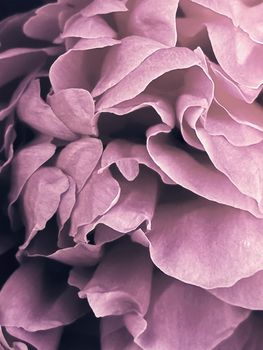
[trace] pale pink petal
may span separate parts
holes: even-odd
[[[25,249],[37,232],[45,228],[46,222],[54,215],[57,210],[63,193],[69,189],[69,181],[67,177],[60,169],[53,167],[43,167],[36,171],[35,171],[26,184],[22,196],[23,210],[25,219],[26,233],[26,238],[24,243],[19,249]]]
[[[30,247],[25,251],[24,255],[31,257],[43,257],[43,256],[56,261],[73,266],[92,266],[97,264],[101,258],[103,251],[102,247],[96,245],[92,245],[85,243],[78,243],[74,246],[65,248],[61,248],[50,254],[46,254],[38,252],[38,247]],[[40,247],[43,249],[43,241]]]
[[[39,142],[28,146],[19,151],[14,158],[12,162],[11,174],[12,184],[11,189],[9,195],[9,205],[8,212],[9,210],[9,215],[12,221],[14,220],[12,209],[13,205],[18,198],[24,186],[32,174],[42,165],[52,157],[55,152],[55,146],[50,143],[46,142]]]
[[[121,190],[119,199],[115,206],[114,206],[97,221],[96,224],[101,223],[119,232],[127,233],[136,229],[143,223],[145,222],[148,230],[151,226],[151,221],[153,217],[157,200],[158,190],[158,186],[157,178],[151,173],[147,171],[141,171],[139,176],[135,180],[131,182],[124,180],[119,182],[120,188]]]
[[[263,271],[259,271],[254,275],[250,277],[242,279],[232,286],[227,288],[220,288],[209,290],[211,293],[227,303],[249,309],[256,310],[263,310],[263,292],[261,287],[263,282]],[[247,242],[248,246],[250,245],[249,239]]]
[[[55,94],[49,96],[48,101],[52,109],[56,115],[69,129],[75,133],[79,134],[88,135],[92,135],[96,134],[96,121],[94,117],[94,102],[89,92],[83,89],[65,89],[67,90],[62,90]]]
[[[108,48],[119,43],[117,40],[110,38],[100,38],[98,39],[81,41],[80,44],[76,44],[75,48],[68,51],[64,54],[59,56],[59,57],[52,65],[50,69],[50,81],[55,92],[56,92],[62,89],[73,88],[80,88],[90,90],[93,88],[99,79],[101,64]],[[71,65],[73,61],[75,65]]]
[[[227,176],[234,185],[238,188],[240,192],[256,200],[261,210],[263,201],[263,192],[262,188],[263,176],[263,165],[261,160],[263,149],[263,142],[247,147],[240,147],[231,145],[224,136],[211,136],[203,128],[198,128],[196,131],[199,138],[213,163],[215,167]]]
[[[140,66],[136,68],[116,85],[106,92],[99,101],[97,105],[98,110],[102,110],[114,106],[119,103],[133,98],[143,92],[151,82],[164,74],[173,70],[181,70],[196,65],[202,65],[201,60],[197,54],[186,48],[175,47],[173,48],[161,49],[154,53],[143,61]]]
[[[143,108],[152,107],[159,116],[161,121],[171,127],[174,127],[176,122],[175,118],[175,114],[173,106],[169,100],[163,96],[161,97],[152,93],[148,94],[144,92],[134,98],[131,99],[118,104],[116,106],[104,109],[103,112],[113,113],[117,115],[124,115]]]
[[[82,226],[91,224],[93,220],[102,215],[110,209],[118,200],[120,193],[120,187],[118,183],[112,176],[109,171],[110,170],[106,170],[100,174],[94,173],[86,183],[81,191],[78,196],[77,201],[72,213],[71,218],[71,225],[70,234],[74,236],[77,234],[78,228]]]
[[[26,35],[32,38],[52,41],[58,36],[60,32],[59,27],[58,17],[61,10],[62,10],[63,6],[58,4],[48,4],[37,9],[35,15],[30,17],[23,27],[23,30]]]
[[[183,349],[210,350],[221,341],[233,333],[234,329],[249,315],[248,311],[225,304],[207,292],[199,288],[193,286],[187,285],[159,274],[154,278],[153,289],[149,310],[145,317],[147,324],[147,329],[134,341],[145,350],[174,349]]]
[[[102,317],[110,315],[120,315],[132,311],[141,314],[145,314],[148,308],[150,295],[152,266],[145,248],[127,241],[119,244],[110,250],[96,270],[92,278],[79,294],[83,298],[87,298],[92,309],[97,317]]]
[[[250,317],[240,324],[235,331],[232,336],[231,336],[218,345],[214,350],[241,350],[239,349],[259,350],[262,343],[262,316],[254,313],[251,313]]]
[[[77,13],[68,20],[65,25],[63,33],[61,34],[61,38],[74,37],[89,39],[100,38],[104,37],[115,38],[117,37],[117,33],[110,27],[104,19],[99,16],[86,17],[78,13]]]
[[[80,191],[94,170],[101,156],[103,149],[101,141],[99,139],[86,137],[78,140],[67,145],[60,153],[57,160],[56,165],[73,178],[76,184],[78,191]]]
[[[239,27],[243,30],[248,33],[252,40],[262,43],[263,41],[263,30],[260,24],[261,17],[260,16],[263,10],[262,3],[258,3],[257,5],[253,6],[249,6],[246,2],[241,0],[229,2],[230,1],[224,0],[219,2],[215,0],[192,0],[192,1],[208,8],[216,12],[216,13],[224,15],[231,19],[233,23],[233,26]]]
[[[186,282],[206,288],[228,287],[234,284],[239,280],[252,275],[261,270],[263,265],[262,249],[263,245],[262,230],[262,220],[254,217],[245,211],[236,209],[202,199],[183,200],[179,195],[178,200],[174,199],[174,203],[161,205],[157,211],[152,223],[152,229],[147,235],[150,242],[150,248],[151,256],[155,264],[165,273]]]
[[[101,94],[110,88],[115,85],[130,73],[136,68],[149,56],[153,53],[160,49],[164,47],[163,45],[150,39],[138,36],[129,36],[122,39],[120,44],[112,47],[110,49],[105,56],[101,72],[101,76],[92,93],[93,96],[97,96]],[[129,57],[129,60],[126,59]]]
[[[249,122],[243,121],[238,121],[231,117],[224,107],[215,102],[211,106],[206,117],[204,121],[204,129],[212,136],[224,136],[231,145],[240,147],[243,146],[250,146],[259,143],[263,140],[263,135],[262,131],[252,126],[252,124],[249,120],[248,116],[252,115],[255,116],[255,114],[251,113],[243,114]],[[244,111],[242,103],[237,103],[235,107],[237,111]],[[253,108],[251,108],[251,112],[253,112]]]
[[[40,94],[40,85],[39,80],[33,80],[18,102],[18,114],[20,119],[24,122],[29,125],[34,129],[38,131],[43,134],[61,139],[70,140],[74,140],[76,137],[76,135],[70,131],[62,121],[56,117],[50,106],[41,99]]]
[[[39,331],[54,328],[71,323],[86,312],[85,306],[80,302],[75,289],[67,285],[62,274],[54,269],[55,266],[35,260],[34,262],[29,262],[24,264],[15,271],[8,280],[0,293],[0,317],[1,325],[13,327],[21,327],[25,330],[30,331]]]
[[[249,37],[247,33],[243,32],[240,28],[234,27],[229,20],[221,18],[219,22],[210,22],[206,24],[210,40],[216,57],[220,65],[231,78],[240,84],[253,88],[257,88],[262,84],[263,74],[263,68],[260,63],[263,59],[263,51],[261,45],[252,41]],[[222,44],[224,43],[224,48],[222,51]]]
[[[72,178],[71,176],[67,176],[68,181],[69,183],[69,187],[67,191],[63,193],[62,192],[60,203],[57,211],[60,229],[60,231],[62,230],[65,224],[70,217],[71,213],[76,201],[76,186],[75,182]]]
[[[172,182],[166,175],[153,161],[150,157],[145,146],[140,144],[136,144],[125,140],[114,140],[108,144],[106,148],[103,153],[101,161],[101,166],[103,170],[107,168],[113,164],[116,164],[118,168],[123,175],[127,180],[132,181],[139,175],[139,164],[147,165],[146,166],[154,171],[159,174],[163,182],[168,183]]]
[[[127,11],[127,6],[126,8],[125,2],[118,0],[111,0],[107,1],[101,0],[93,0],[90,4],[83,9],[82,8],[81,14],[87,17],[95,16],[96,15],[100,14],[104,14]]]
[[[176,183],[203,197],[213,201],[249,211],[259,217],[263,217],[258,208],[256,201],[241,193],[231,182],[226,176],[217,170],[209,160],[205,153],[198,151],[190,153],[180,147],[175,137],[171,135],[171,129],[164,125],[159,125],[148,130],[148,137],[147,148],[150,155],[153,160],[161,169],[169,177]],[[217,186],[213,186],[216,182]]]
[[[155,0],[144,0],[146,1],[135,0],[127,3],[128,10],[130,11],[118,14],[117,21],[118,26],[122,34],[126,36],[135,34],[143,37],[147,37],[160,42],[168,46],[176,46],[177,37],[175,18],[179,1],[177,0],[172,1],[168,0],[164,0],[160,2],[156,2]]]

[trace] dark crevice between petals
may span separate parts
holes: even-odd
[[[122,139],[134,142],[138,144],[146,144],[146,132],[148,128],[161,122],[160,118],[158,114],[154,109],[150,108],[142,108],[138,110],[121,116],[110,113],[102,113],[99,118],[98,122],[99,136],[105,147],[111,140]]]
[[[100,350],[100,319],[96,318],[91,310],[87,314],[72,324],[65,327],[64,328],[58,349],[59,350],[70,350],[74,349],[79,350]]]

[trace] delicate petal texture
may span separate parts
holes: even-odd
[[[116,40],[111,38],[99,38],[94,41],[92,40],[87,40],[62,55],[52,64],[50,71],[50,78],[54,91],[56,92],[62,89],[73,88],[77,88],[88,89],[94,86],[98,78],[98,76],[101,63],[101,57],[105,55],[105,51],[109,47],[120,43]],[[75,63],[74,65],[70,64],[73,62]]]
[[[79,227],[90,224],[98,217],[106,212],[115,204],[119,197],[120,193],[120,187],[118,183],[111,175],[109,171],[105,171],[101,174],[93,174],[89,180],[86,183],[79,195],[71,217],[71,234],[74,235],[76,234]],[[103,184],[103,187],[100,185]]]
[[[120,182],[121,190],[120,198],[114,207],[105,214],[98,222],[108,226],[120,232],[128,232],[137,229],[141,224],[145,222],[148,229],[151,227],[151,222],[155,209],[157,198],[157,183],[156,178],[147,172],[143,173],[137,179],[132,182]]]
[[[80,191],[95,168],[99,160],[102,153],[102,145],[100,140],[93,138],[83,138],[79,140],[71,143],[64,148],[61,152],[58,158],[57,162],[57,166],[73,178],[77,186],[78,191]]]
[[[203,199],[193,199],[184,203],[179,200],[177,204],[167,204],[159,207],[152,224],[152,231],[147,234],[150,244],[150,250],[153,261],[162,271],[180,280],[206,288],[214,288],[220,286],[231,286],[240,279],[249,276],[262,269],[263,260],[261,254],[263,242],[261,233],[263,220],[257,219],[250,214],[240,210],[210,202]]]
[[[263,74],[263,66],[257,63],[263,60],[263,51],[261,45],[252,41],[247,34],[240,29],[236,28],[227,20],[222,20],[218,23],[215,22],[207,24],[207,29],[215,55],[224,70],[237,82],[252,88],[256,88],[262,84]],[[229,43],[227,50],[222,50],[221,48],[222,42]],[[231,61],[228,57],[231,56]]]
[[[28,124],[35,129],[44,134],[50,136],[62,139],[68,140],[72,140],[75,138],[75,134],[70,131],[56,116],[53,112],[49,105],[48,105],[41,99],[40,94],[40,86],[39,81],[35,80],[30,85],[20,100],[18,106],[18,113],[21,120]]]
[[[84,288],[80,292],[81,297],[87,297],[92,308],[97,317],[102,317],[110,315],[121,315],[130,312],[137,312],[141,314],[145,314],[147,310],[149,302],[151,281],[151,266],[146,249],[135,244],[132,245],[128,242],[118,245],[111,250],[98,267],[93,277]],[[129,276],[127,273],[129,270]]]
[[[138,36],[129,36],[121,40],[121,44],[111,47],[106,55],[102,67],[102,76],[95,87],[92,93],[93,96],[97,96],[101,94],[113,86],[124,78],[136,68],[150,55],[163,47],[160,43]],[[126,58],[129,57],[129,60]]]
[[[263,280],[263,165],[263,51],[262,0],[46,0],[34,2],[17,0],[17,6],[7,1],[1,6],[0,37],[0,350],[262,350]]]
[[[251,198],[247,197],[238,190],[221,172],[217,171],[205,153],[201,153],[193,152],[192,154],[182,148],[177,146],[176,141],[171,134],[171,129],[164,125],[159,125],[148,130],[148,142],[147,146],[149,153],[153,160],[161,169],[165,173],[176,183],[207,199],[249,211],[257,216],[262,217],[257,206],[256,201]],[[216,182],[218,186],[213,186]]]
[[[55,94],[49,97],[49,102],[52,109],[58,118],[73,132],[78,134],[89,135],[93,135],[96,131],[96,125],[94,115],[94,103],[92,98],[88,91],[81,89],[65,89],[67,90],[62,90]]]
[[[242,279],[232,286],[227,288],[220,288],[209,290],[212,294],[230,304],[240,306],[244,308],[255,310],[261,310],[263,309],[262,305],[263,301],[262,288],[261,290],[263,274],[262,269],[254,275],[250,277]]]
[[[140,93],[144,91],[151,81],[172,70],[189,68],[191,66],[200,64],[200,58],[187,48],[177,48],[161,49],[144,60],[142,64],[136,69],[135,69],[128,75],[117,85],[104,94],[102,98],[99,101],[97,106],[99,110],[114,106],[119,103],[135,97]]]
[[[38,142],[22,149],[21,151],[17,153],[12,163],[12,187],[9,196],[10,205],[9,208],[11,214],[11,211],[12,207],[11,207],[18,198],[23,188],[27,181],[34,172],[42,165],[51,158],[55,151],[55,146],[50,143],[44,142]]]
[[[0,321],[3,326],[20,327],[28,331],[39,331],[57,327],[71,322],[85,312],[85,308],[76,295],[76,291],[71,287],[65,287],[65,283],[61,279],[52,269],[52,265],[49,266],[42,262],[38,261],[24,263],[10,278],[0,293]]]
[[[156,3],[154,0],[148,0],[142,1],[137,0],[130,2],[129,12],[125,13],[120,16],[120,19],[124,28],[123,30],[126,36],[133,34],[148,37],[169,46],[175,46],[177,37],[176,32],[175,17],[178,5],[178,0],[173,1],[165,0]]]
[[[26,240],[21,249],[24,249],[39,230],[41,230],[45,227],[46,223],[55,213],[59,205],[62,194],[68,190],[69,186],[69,181],[65,175],[58,169],[54,167],[42,167],[33,174],[25,186],[25,188],[22,197],[23,206],[25,218],[26,232]]]
[[[154,280],[154,290],[149,310],[145,317],[147,324],[146,330],[136,339],[136,343],[146,350],[148,349],[155,350],[162,348],[167,349],[189,349],[193,348],[203,350],[210,350],[222,340],[233,333],[234,329],[249,315],[248,311],[230,306],[209,295],[209,293],[194,286],[188,286],[178,281],[159,275]]]

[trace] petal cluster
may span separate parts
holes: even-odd
[[[9,17],[0,22],[0,194],[0,259],[3,271],[0,276],[0,348],[12,350],[100,349],[105,350],[258,350],[262,349],[263,303],[263,107],[262,103],[263,69],[263,2],[256,0],[215,1],[208,0],[56,0],[31,11]]]

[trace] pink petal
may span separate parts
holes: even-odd
[[[211,22],[207,23],[207,28],[209,36],[216,58],[221,66],[230,77],[240,84],[253,88],[257,88],[262,84],[263,74],[263,69],[260,63],[263,59],[263,51],[261,45],[252,41],[247,34],[240,29],[233,26],[229,20],[225,19],[222,19],[218,22]],[[222,48],[222,43],[225,43],[223,51]]]
[[[93,88],[99,78],[100,70],[102,62],[102,59],[105,55],[109,47],[118,44],[119,42],[111,38],[101,38],[82,41],[78,44],[73,49],[69,50],[64,54],[59,56],[57,60],[53,64],[50,69],[50,79],[54,92],[64,89],[71,88],[80,88],[89,90]],[[75,65],[71,65],[73,61]]]
[[[50,159],[55,152],[55,146],[50,143],[44,142],[35,143],[24,148],[17,153],[12,162],[11,175],[12,183],[11,190],[9,194],[9,206],[8,211],[12,221],[13,217],[12,207],[15,202],[18,198],[24,186],[32,174],[43,164]]]
[[[119,12],[127,11],[127,7],[126,7],[124,2],[117,0],[110,0],[105,2],[104,0],[94,0],[89,4],[83,10],[82,8],[81,14],[84,16],[89,17],[94,16],[100,14],[105,14]]]
[[[0,316],[1,324],[5,326],[16,327],[21,327],[25,330],[31,332],[40,331],[57,327],[68,324],[74,321],[86,311],[76,294],[74,288],[68,286],[61,280],[61,276],[52,270],[55,266],[45,264],[39,261],[25,263],[13,273],[4,286],[0,293]]]
[[[171,276],[185,282],[206,288],[229,287],[241,279],[252,275],[262,269],[263,258],[261,253],[263,245],[262,230],[262,220],[254,217],[247,212],[218,204],[200,198],[184,201],[179,197],[177,201],[169,204],[164,204],[157,210],[152,223],[152,229],[147,235],[150,242],[150,250],[153,261],[162,271]]]
[[[139,175],[139,165],[141,164],[145,165],[160,175],[164,183],[171,183],[171,181],[166,175],[152,160],[149,155],[145,146],[144,145],[132,143],[128,141],[122,140],[114,140],[108,144],[102,156],[101,163],[102,169],[108,168],[110,166],[115,163],[123,175],[127,180],[132,181]]]
[[[40,39],[45,40],[52,41],[60,34],[58,19],[59,14],[63,7],[63,6],[56,4],[48,4],[36,10],[36,14],[28,19],[26,23],[24,24],[23,29],[24,33],[28,36],[35,39]]]
[[[123,350],[141,350],[141,347],[134,343],[133,337],[129,333],[126,328],[121,318],[116,316],[110,317],[103,317],[101,323],[101,350],[114,350],[119,348]]]
[[[116,18],[121,31],[126,36],[135,34],[143,37],[147,37],[160,42],[168,46],[175,46],[177,38],[175,18],[179,1],[164,0],[160,2],[156,2],[155,0],[147,0],[143,1],[135,1],[127,4],[129,11],[126,13],[121,14]]]
[[[215,169],[213,165],[209,160],[205,153],[190,153],[178,147],[176,143],[176,139],[169,135],[171,129],[164,125],[158,125],[148,131],[148,137],[147,148],[150,155],[153,160],[161,169],[169,177],[176,183],[203,197],[216,202],[229,205],[233,207],[243,209],[248,211],[259,217],[262,217],[255,200],[244,195],[221,173]],[[217,186],[213,186],[216,182]]]
[[[213,297],[207,292],[194,286],[186,285],[180,282],[171,279],[159,274],[154,278],[153,291],[149,310],[145,317],[147,324],[147,329],[134,341],[145,350],[174,349],[194,349],[198,350],[211,349],[228,336],[232,334],[234,330],[248,315],[248,311],[230,306]]]
[[[49,97],[48,101],[52,109],[58,118],[73,132],[78,134],[89,135],[94,135],[96,132],[96,122],[94,116],[94,103],[92,98],[88,91],[81,89],[65,89],[67,90],[62,90],[57,93],[50,96]]]
[[[259,271],[254,275],[247,278],[242,279],[232,286],[227,288],[220,288],[209,290],[212,294],[224,301],[230,304],[253,310],[263,310],[263,293],[261,288],[263,281],[263,271]],[[248,245],[250,243],[248,240]]]
[[[74,181],[71,176],[67,176],[67,178],[69,182],[69,187],[67,191],[63,193],[62,193],[60,202],[57,213],[59,221],[60,231],[62,230],[65,224],[70,217],[72,211],[76,201],[76,185]]]
[[[153,53],[160,49],[164,47],[163,45],[150,39],[138,36],[129,36],[122,39],[120,45],[112,46],[105,56],[104,61],[102,67],[102,71],[100,79],[91,94],[96,97],[115,85],[130,73],[136,68],[149,56]],[[126,58],[129,57],[129,60]]]
[[[77,136],[69,130],[56,116],[53,112],[49,105],[42,100],[40,96],[40,84],[38,80],[36,80],[31,82],[31,83],[20,99],[18,105],[18,114],[20,119],[24,122],[29,125],[43,134],[53,137],[68,140],[74,140]]]
[[[41,67],[45,61],[47,56],[44,51],[40,49],[20,48],[14,48],[0,53],[0,69],[1,73],[0,80],[0,86],[4,85],[10,81],[28,74],[33,71]]]
[[[118,200],[120,193],[120,187],[118,183],[112,176],[109,171],[105,170],[104,172],[100,174],[94,173],[86,183],[81,191],[78,196],[77,201],[71,216],[71,227],[70,231],[73,236],[77,234],[78,228],[82,226],[91,224],[91,222],[101,215],[108,211]]]
[[[89,39],[107,37],[112,38],[116,38],[117,34],[107,23],[104,19],[99,16],[86,17],[78,13],[77,13],[68,20],[65,25],[63,33],[61,34],[62,38],[72,37],[76,37]]]
[[[174,47],[172,48],[164,49],[160,49],[144,60],[142,64],[120,81],[120,83],[113,87],[105,93],[99,101],[97,105],[98,110],[102,110],[116,105],[122,102],[133,98],[145,90],[146,88],[151,82],[164,74],[173,70],[181,70],[196,65],[201,65],[201,61],[198,55],[186,48]]]
[[[110,315],[118,315],[133,311],[141,314],[145,314],[147,310],[150,296],[151,278],[152,267],[146,249],[138,245],[127,242],[116,246],[104,257],[102,262],[98,267],[92,278],[79,294],[83,298],[87,297],[90,305],[97,317],[102,317]]]
[[[145,222],[149,230],[151,226],[151,221],[153,217],[157,200],[157,178],[147,171],[141,171],[140,175],[132,182],[124,181],[119,181],[121,191],[119,199],[115,206],[114,206],[96,222],[96,224],[101,223],[119,232],[127,233],[136,229],[143,223]]]
[[[80,191],[94,170],[101,156],[103,149],[101,141],[99,139],[86,137],[74,142],[72,142],[65,147],[60,153],[57,160],[56,165],[73,178],[77,186],[77,190]]]
[[[262,209],[263,199],[262,183],[263,179],[262,175],[263,171],[263,166],[261,161],[261,157],[263,150],[263,142],[246,147],[240,147],[231,145],[223,136],[209,136],[204,129],[198,128],[197,130],[197,134],[207,152],[215,167],[227,176],[234,185],[238,188],[240,192],[256,200],[261,210]]]
[[[62,173],[62,171],[54,167],[43,167],[36,171],[35,171],[26,184],[24,190],[22,197],[23,209],[25,218],[26,232],[26,239],[24,243],[19,249],[25,249],[37,232],[45,228],[46,222],[54,215],[58,208],[61,199],[61,195],[69,188],[69,181],[66,175]]]

